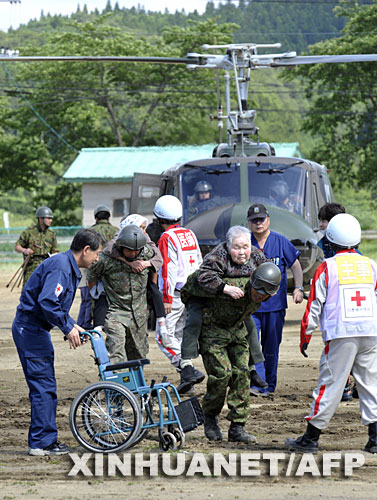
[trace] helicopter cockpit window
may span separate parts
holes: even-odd
[[[226,167],[222,164],[220,165],[212,165],[208,168],[205,167],[186,170],[182,173],[181,181],[183,205],[185,220],[191,219],[206,211],[229,204],[240,202],[240,174],[239,170],[236,166]]]
[[[306,173],[305,169],[288,165],[281,166],[273,164],[256,165],[252,162],[249,166],[248,180],[249,184],[249,201],[253,203],[261,203],[265,205],[275,206],[295,213],[301,216],[304,216],[304,203],[305,199]]]

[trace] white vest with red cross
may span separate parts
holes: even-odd
[[[162,234],[158,243],[159,249],[163,258],[163,264],[159,272],[159,287],[163,295],[163,301],[171,304],[175,290],[180,290],[186,282],[188,276],[198,269],[202,261],[201,253],[197,239],[194,233],[188,229],[175,224],[171,226]]]
[[[326,300],[321,317],[321,323],[323,340],[327,341],[336,338],[352,336],[377,336],[377,308],[376,293],[377,267],[375,262],[366,257],[354,252],[342,252],[326,260],[328,272],[328,288]]]

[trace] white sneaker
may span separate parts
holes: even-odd
[[[36,456],[58,455],[62,455],[70,453],[70,449],[63,443],[56,442],[44,448],[29,448],[29,455]]]

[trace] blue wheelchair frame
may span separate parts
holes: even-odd
[[[144,438],[150,428],[158,428],[160,445],[163,451],[184,446],[185,432],[195,428],[203,422],[203,417],[200,405],[196,397],[182,402],[175,386],[166,381],[166,377],[158,384],[153,379],[150,385],[146,384],[144,376],[143,366],[150,363],[149,359],[142,359],[111,365],[103,337],[99,331],[91,330],[82,334],[84,341],[90,340],[94,354],[95,362],[98,366],[101,381],[86,388],[76,397],[72,404],[70,414],[70,425],[75,438],[86,448],[91,451],[106,453],[123,450],[134,446]],[[116,406],[114,394],[117,390],[122,391],[122,395],[117,398],[123,397],[125,390],[127,398],[134,407],[134,412],[138,413],[136,421],[140,418],[141,424],[139,429],[126,428],[123,423],[120,430],[119,422],[114,420],[114,413]],[[100,415],[104,422],[105,430],[100,434],[94,431],[89,414],[89,405],[82,398],[92,403],[95,391],[103,390],[106,397],[106,415]],[[87,422],[86,426],[89,431],[90,439],[85,438],[80,431],[82,421]],[[120,443],[116,439],[125,431],[130,431],[133,436]],[[102,439],[105,435],[109,438],[109,434],[114,434],[114,445],[107,439]],[[155,418],[153,414],[154,402],[158,410]],[[79,405],[81,409],[81,419],[77,414]],[[177,404],[173,404],[173,398]]]

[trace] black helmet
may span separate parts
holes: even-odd
[[[51,209],[49,207],[45,206],[42,206],[38,208],[35,215],[38,218],[53,218],[53,213]]]
[[[204,180],[200,180],[202,181],[198,181],[195,186],[194,189],[195,194],[198,193],[203,192],[212,191],[213,189],[212,185],[208,182]]]
[[[95,208],[94,213],[94,217],[96,217],[100,212],[104,212],[108,213],[108,214],[110,218],[110,208],[108,206],[104,205],[99,205]]]
[[[273,295],[279,290],[281,278],[281,273],[279,269],[276,265],[271,262],[265,262],[260,265],[253,273],[250,280],[252,288],[259,293],[264,294]]]
[[[123,228],[120,232],[117,238],[115,243],[118,248],[126,248],[130,250],[141,250],[145,245],[147,241],[146,236],[143,230],[139,227],[135,225],[128,225]]]

